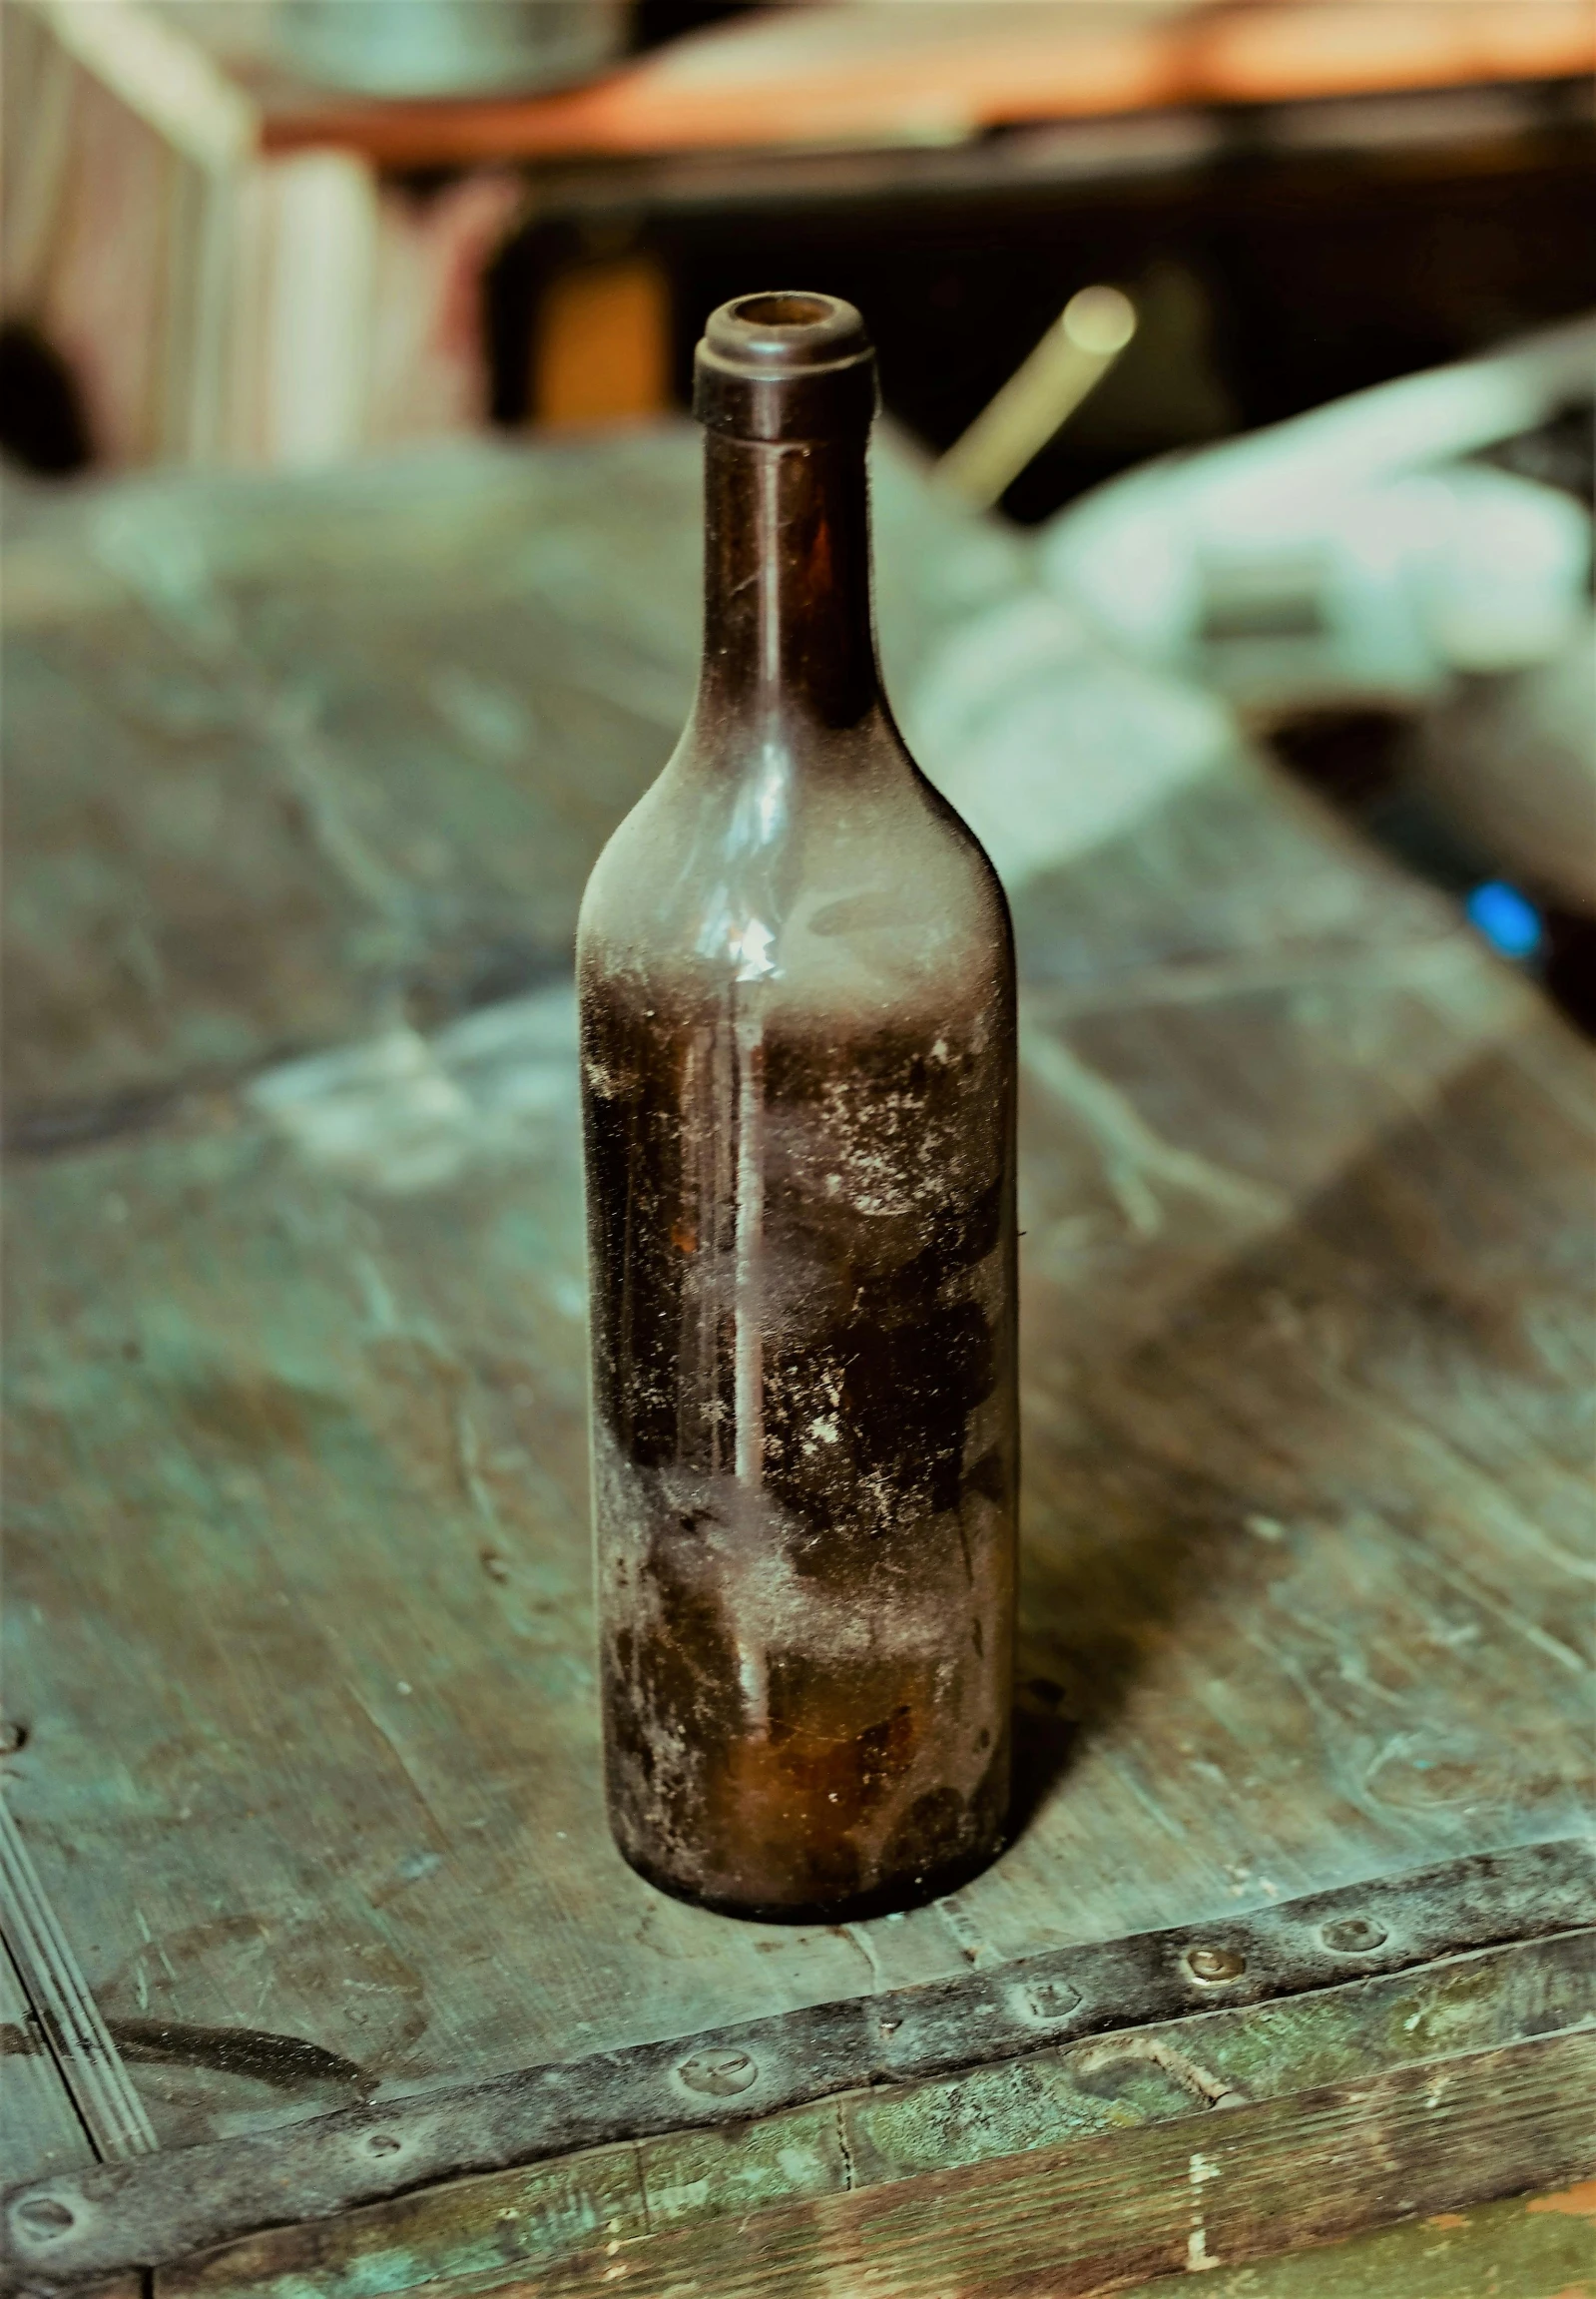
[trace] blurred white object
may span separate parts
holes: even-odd
[[[426,1039],[400,1023],[379,1036],[290,1061],[255,1077],[248,1089],[248,1101],[313,1165],[388,1195],[407,1194],[446,1185],[471,1167],[524,1164],[560,1156],[569,1077],[577,1054],[577,1014],[573,986],[569,982],[481,1008]]]
[[[239,0],[186,0],[163,9],[133,0],[0,0],[4,29],[0,314],[29,321],[70,365],[81,391],[98,460],[121,465],[158,461],[306,466],[386,443],[479,428],[489,388],[478,307],[482,275],[526,195],[513,172],[472,171],[424,195],[382,178],[364,156],[331,147],[271,153],[245,63],[267,12]],[[375,26],[387,0],[334,0],[342,18]],[[469,11],[496,20],[500,0]]]
[[[617,54],[624,43],[627,9],[624,0],[275,0],[274,44],[282,61],[317,84],[380,97],[438,97],[551,87],[587,76]]]
[[[1527,429],[1596,385],[1596,321],[1578,321],[1494,356],[1403,379],[1190,457],[1165,459],[1102,487],[1052,521],[1039,546],[1041,574],[1051,590],[1141,659],[1199,679],[1241,705],[1268,710],[1359,702],[1416,703],[1440,693],[1458,672],[1509,671],[1553,657],[1579,626],[1591,545],[1591,518],[1572,498],[1505,472],[1454,460]]]
[[[1111,285],[1086,286],[1070,298],[1058,320],[934,467],[934,481],[979,508],[991,506],[1109,371],[1137,331],[1137,314],[1130,298]]]
[[[1238,746],[1234,722],[1225,706],[1201,690],[1110,652],[1077,615],[1043,592],[1032,590],[979,613],[950,636],[909,691],[904,717],[911,745],[931,779],[973,828],[1011,892],[1025,880],[1105,843]]]

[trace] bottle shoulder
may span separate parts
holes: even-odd
[[[589,879],[578,927],[578,967],[583,984],[613,975],[709,993],[731,982],[764,982],[774,1003],[893,1007],[1012,994],[1012,935],[1002,886],[975,837],[915,766],[885,714],[867,726],[803,747],[789,740],[708,748],[691,727],[661,776],[612,835]]]

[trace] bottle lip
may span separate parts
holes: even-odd
[[[712,429],[765,442],[867,432],[878,402],[874,351],[859,311],[840,297],[791,288],[739,295],[712,312],[695,355],[694,413]]]

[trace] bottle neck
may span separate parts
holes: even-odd
[[[710,431],[706,435],[706,541],[704,650],[698,709],[701,725],[757,724],[772,732],[783,721],[838,729],[854,725],[876,705],[880,690],[873,636],[864,436],[769,443]]]

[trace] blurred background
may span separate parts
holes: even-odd
[[[765,8],[714,0],[4,0],[4,196],[0,447],[24,488],[157,465],[307,472],[388,448],[488,433],[542,436],[664,421],[687,402],[693,346],[707,310],[752,287],[815,287],[856,300],[878,340],[886,412],[934,485],[1023,529],[1033,590],[1122,659],[1201,691],[1391,850],[1466,905],[1478,928],[1591,1025],[1596,857],[1590,586],[1596,209],[1589,0],[856,0]],[[964,684],[999,681],[1058,640],[1031,600],[1030,637],[964,654]]]

